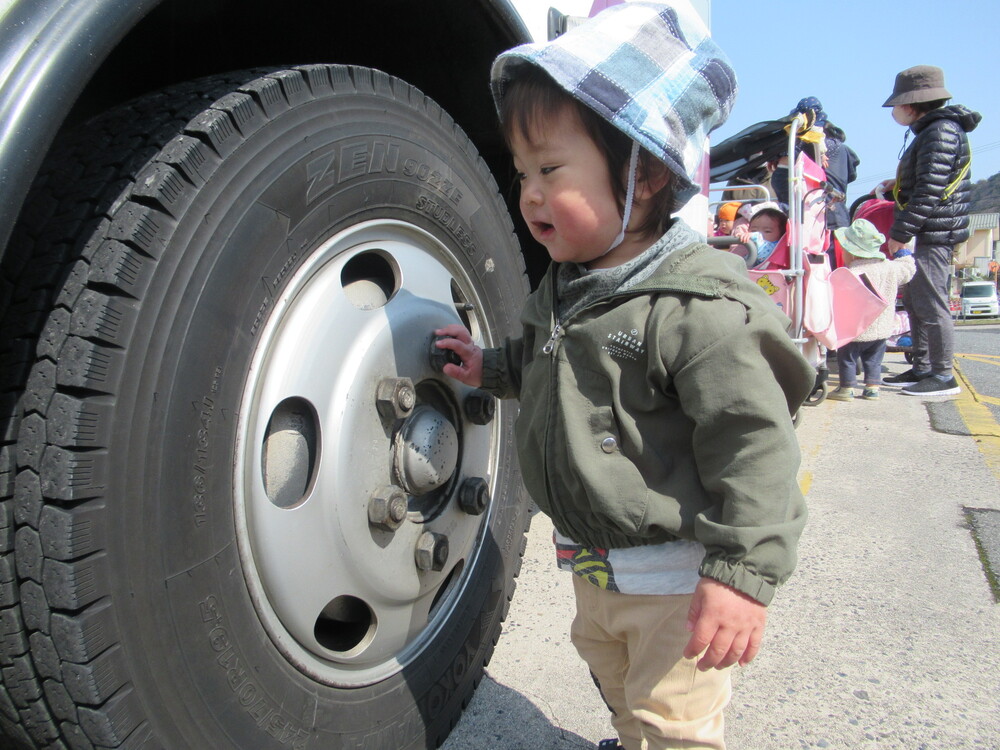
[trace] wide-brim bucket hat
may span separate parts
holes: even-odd
[[[674,211],[680,208],[698,192],[697,173],[705,153],[708,134],[727,120],[737,94],[737,78],[726,56],[710,37],[707,28],[687,0],[670,4],[634,1],[612,6],[549,42],[523,45],[501,53],[492,66],[491,88],[498,111],[508,82],[517,66],[531,63],[547,72],[562,89],[601,116],[666,164],[676,178]]]
[[[943,70],[935,66],[925,65],[919,65],[907,69],[897,74],[895,81],[893,92],[882,106],[887,107],[933,101],[951,99],[952,95],[945,87]]]
[[[835,229],[834,233],[843,248],[852,255],[862,258],[886,258],[880,249],[886,238],[872,223],[865,219],[857,219],[849,226]]]

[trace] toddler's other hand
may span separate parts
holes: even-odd
[[[482,374],[483,358],[482,349],[473,342],[470,333],[465,327],[458,324],[451,324],[435,330],[434,335],[445,337],[436,342],[437,348],[453,350],[461,360],[461,365],[445,364],[442,370],[444,374],[470,386],[479,388],[482,384]]]
[[[687,624],[687,628],[692,634],[684,652],[684,658],[694,658],[702,654],[697,667],[703,671],[713,668],[723,669],[737,663],[744,667],[751,662],[759,650],[766,622],[766,607],[750,597],[716,580],[702,577],[697,585],[690,607]]]

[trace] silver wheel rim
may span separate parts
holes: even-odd
[[[391,677],[421,652],[448,618],[474,572],[493,510],[492,503],[481,516],[464,512],[456,500],[461,482],[470,477],[484,478],[492,496],[497,463],[498,420],[479,426],[463,418],[461,404],[471,389],[434,372],[429,357],[432,330],[448,323],[465,322],[482,345],[493,344],[475,311],[483,309],[472,283],[451,251],[431,235],[402,221],[373,221],[354,226],[325,241],[303,264],[258,319],[259,338],[242,399],[234,482],[238,541],[245,578],[259,616],[271,639],[292,663],[318,681],[341,687],[363,686]],[[436,468],[443,478],[440,488],[425,480],[410,481],[406,518],[394,531],[370,522],[371,499],[387,486],[400,484],[399,465],[413,464],[412,453],[400,458],[401,432],[410,440],[422,440],[428,423],[436,426],[428,441],[458,441]],[[407,378],[415,385],[418,425],[379,412],[375,391],[386,378]],[[440,570],[419,570],[414,551],[427,533],[447,539],[447,561]],[[435,445],[417,444],[417,459],[435,460]]]

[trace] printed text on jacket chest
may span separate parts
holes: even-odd
[[[606,340],[602,347],[613,359],[635,361],[645,353],[645,347],[642,341],[638,339],[639,332],[636,328],[626,332],[620,330],[614,333],[608,332]]]

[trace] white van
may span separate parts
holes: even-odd
[[[961,293],[961,317],[965,318],[974,317],[1000,317],[1000,304],[998,300],[997,286],[991,281],[972,281],[963,283]]]

